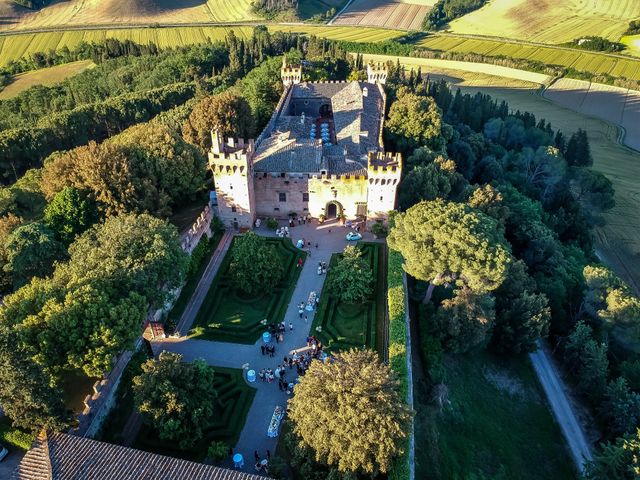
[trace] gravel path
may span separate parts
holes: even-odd
[[[285,321],[287,329],[283,343],[276,343],[276,354],[274,358],[262,355],[260,347],[262,340],[257,341],[254,345],[245,345],[222,342],[180,338],[176,339],[168,339],[152,344],[157,355],[162,349],[182,354],[187,362],[202,357],[209,365],[235,368],[242,368],[244,364],[258,372],[263,368],[275,368],[283,362],[284,355],[288,355],[291,350],[306,346],[305,340],[309,333],[313,318],[314,312],[305,312],[308,316],[307,322],[299,318],[297,305],[302,301],[306,301],[311,291],[320,292],[326,276],[317,274],[318,262],[324,261],[328,263],[332,254],[343,250],[348,243],[344,238],[348,230],[333,221],[320,225],[314,222],[310,225],[295,226],[291,231],[292,242],[302,238],[311,242],[311,255],[306,260],[286,312]],[[255,449],[263,459],[268,449],[274,455],[278,439],[266,437],[267,429],[276,405],[285,407],[288,397],[285,392],[280,391],[276,382],[270,384],[258,380],[250,386],[258,389],[234,452],[242,453],[245,459],[245,471],[253,471],[254,454]],[[205,295],[209,284],[202,283],[194,295]],[[286,380],[290,381],[296,377],[295,370],[287,370]],[[263,235],[271,235],[274,233],[259,228],[256,232]],[[372,234],[365,234],[363,240],[369,241],[373,240]],[[293,323],[293,330],[289,331],[289,322]]]
[[[530,354],[531,361],[544,390],[555,417],[560,426],[569,447],[572,458],[578,470],[582,471],[586,462],[592,460],[591,450],[583,431],[574,413],[566,393],[564,384],[550,358],[544,345],[539,341],[537,351]]]

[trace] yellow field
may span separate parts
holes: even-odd
[[[334,25],[361,25],[376,26],[409,30],[420,30],[424,19],[436,0],[417,0],[413,2],[409,0],[402,1],[398,0],[355,0],[350,5],[343,13],[334,20]]]
[[[35,85],[51,85],[59,82],[69,77],[77,74],[87,69],[95,66],[91,60],[82,60],[52,67],[19,74],[14,77],[13,81],[0,92],[0,100],[8,99],[17,95],[21,92]]]
[[[59,0],[38,11],[32,11],[11,5],[12,0],[0,0],[0,30],[28,29],[65,26],[101,25],[135,23],[139,24],[150,23],[228,22],[249,21],[258,19],[251,11],[251,0],[210,0],[199,2],[184,0]]]
[[[626,53],[637,56],[640,56],[640,35],[635,35],[631,36],[626,36],[622,37],[621,42],[625,44],[627,47]]]
[[[438,35],[427,37],[418,44],[431,49],[464,53],[476,53],[488,56],[498,56],[502,55],[511,57],[538,61],[544,63],[574,68],[578,70],[594,73],[605,73],[618,77],[640,80],[640,61],[633,58],[623,58],[600,53],[569,49],[526,45],[495,40],[476,39],[454,36],[443,36]]]
[[[232,29],[238,37],[249,38],[254,30],[251,26],[234,27],[188,27],[150,28],[105,30],[62,31],[0,36],[0,65],[5,65],[9,62],[36,52],[44,52],[64,47],[73,48],[81,42],[98,42],[106,38],[129,39],[141,44],[154,43],[162,48],[192,44],[206,43],[209,41],[222,40]],[[272,31],[291,31],[317,35],[325,38],[360,42],[369,41],[382,41],[400,36],[403,32],[385,29],[354,27],[332,27],[307,25],[299,26],[273,25],[268,28]]]
[[[640,1],[636,0],[491,0],[486,6],[451,22],[450,31],[457,33],[485,35],[548,43],[562,43],[588,35],[598,35],[614,41],[618,41],[626,29],[630,20],[640,17]]]

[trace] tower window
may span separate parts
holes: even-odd
[[[303,201],[304,202],[308,202],[309,200],[309,193],[305,192],[302,193]]]
[[[237,210],[236,206],[235,205],[231,207],[231,211],[235,213]]]
[[[282,193],[282,192],[278,194],[280,203],[281,202],[286,202],[286,193]]]
[[[383,196],[380,196],[380,201],[383,201]]]

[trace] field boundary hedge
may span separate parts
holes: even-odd
[[[388,248],[388,267],[387,274],[389,326],[389,363],[391,368],[397,375],[400,381],[400,392],[407,400],[409,405],[413,410],[413,389],[411,377],[411,343],[407,314],[406,285],[403,267],[403,259],[400,253]],[[396,459],[388,478],[392,480],[413,480],[415,475],[414,460],[414,424],[412,419],[410,435],[406,438],[405,450],[404,454]]]

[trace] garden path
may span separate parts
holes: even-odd
[[[254,345],[245,345],[214,341],[181,338],[175,339],[166,339],[161,342],[154,342],[153,347],[156,354],[164,350],[182,354],[187,362],[199,358],[204,359],[209,365],[236,368],[241,368],[245,365],[257,372],[264,368],[275,368],[283,362],[284,355],[288,355],[291,350],[306,346],[306,338],[309,334],[314,312],[305,312],[308,317],[307,322],[299,318],[298,303],[306,301],[311,291],[320,292],[326,276],[317,274],[318,262],[324,261],[328,263],[333,253],[341,252],[348,243],[345,237],[349,230],[341,226],[335,220],[320,225],[316,222],[304,225],[296,226],[290,230],[293,243],[302,238],[311,242],[311,255],[307,258],[287,308],[284,321],[287,327],[283,343],[276,343],[276,354],[274,358],[262,355],[260,347],[262,340],[258,340]],[[257,391],[238,442],[233,452],[243,454],[245,461],[244,471],[253,471],[255,449],[263,459],[268,449],[274,455],[278,439],[266,437],[267,429],[276,405],[286,407],[287,397],[286,393],[279,390],[277,381],[270,384],[259,380],[251,384]],[[261,227],[255,232],[267,236],[272,236],[273,232]],[[290,381],[296,376],[295,370],[287,370],[286,379]],[[365,232],[363,241],[373,241],[373,235]],[[293,331],[289,331],[289,322],[293,323]],[[199,284],[195,296],[200,288],[209,289]]]

